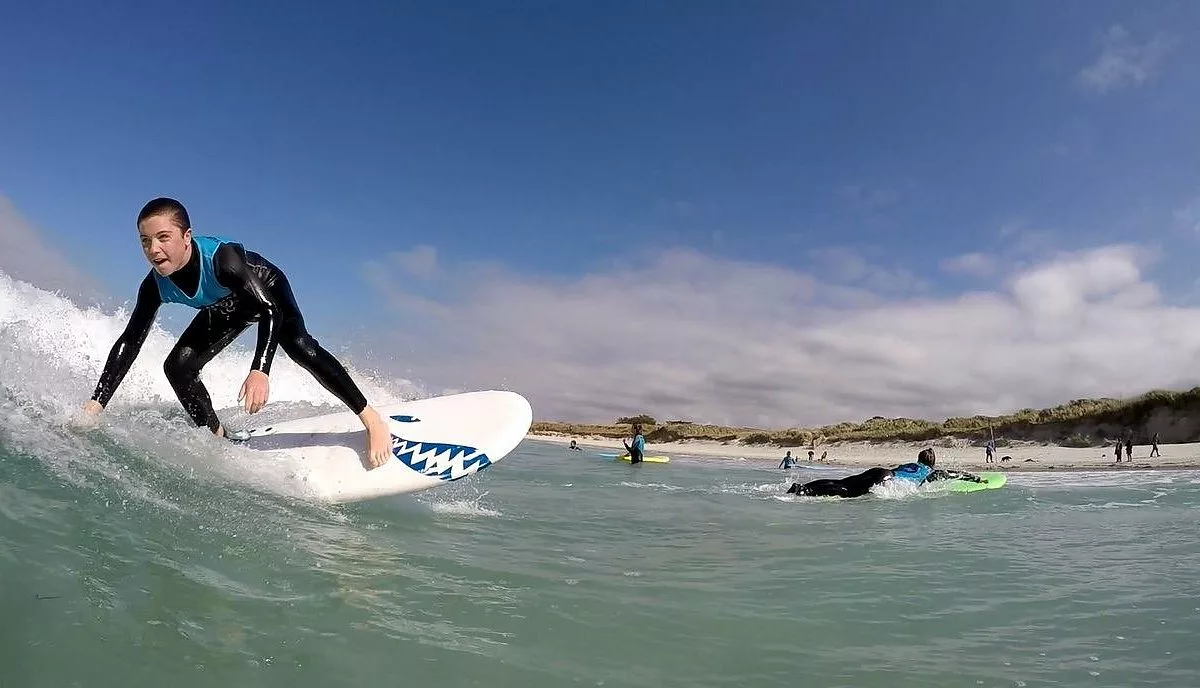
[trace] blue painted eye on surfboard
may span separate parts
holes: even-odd
[[[402,423],[409,423],[420,422],[420,419],[410,415],[394,415],[389,417],[392,419]]]

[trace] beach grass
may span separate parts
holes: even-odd
[[[647,442],[708,441],[752,445],[794,447],[843,442],[870,442],[874,443],[964,441],[980,446],[994,435],[997,446],[1023,441],[1082,448],[1107,445],[1130,434],[1137,442],[1146,442],[1156,432],[1162,442],[1191,442],[1200,440],[1200,386],[1184,391],[1156,389],[1132,398],[1077,399],[1048,409],[1028,408],[1000,416],[979,415],[933,420],[874,417],[858,423],[846,422],[818,427],[797,427],[772,429],[722,426],[679,420],[658,421],[649,414],[616,419],[612,424],[595,424],[537,421],[531,429],[532,434],[615,438],[628,437],[632,422],[641,422]]]

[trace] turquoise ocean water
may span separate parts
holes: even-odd
[[[837,471],[780,471],[761,461],[675,457],[671,464],[635,466],[532,441],[479,477],[417,495],[331,507],[307,500],[287,465],[253,465],[228,446],[190,429],[155,372],[171,339],[156,332],[132,380],[96,431],[74,431],[62,421],[89,394],[99,362],[123,320],[76,310],[46,294],[0,282],[0,688],[55,686],[609,686],[1200,686],[1200,547],[1197,543],[1200,474],[1185,471],[1013,474],[1003,490],[954,495],[893,490],[857,501],[796,500],[783,495],[791,478],[837,475]],[[316,412],[299,401],[313,395],[308,383],[285,372],[273,380],[276,402],[266,417]],[[214,389],[241,383],[246,350],[216,361],[206,379]]]

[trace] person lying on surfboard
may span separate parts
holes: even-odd
[[[645,440],[642,434],[642,428],[640,424],[632,425],[633,441],[632,447],[628,442],[623,439],[622,441],[629,455],[632,464],[636,464],[642,462],[644,454]]]
[[[384,464],[390,454],[391,436],[387,425],[353,382],[344,367],[309,334],[285,274],[260,255],[227,238],[193,235],[188,212],[178,200],[157,197],[142,208],[136,222],[144,255],[153,266],[139,286],[136,303],[127,326],[113,346],[91,399],[84,406],[85,415],[96,416],[107,405],[140,351],[160,305],[164,303],[182,303],[199,311],[168,355],[163,369],[181,404],[197,426],[207,426],[214,434],[236,441],[248,440],[248,433],[225,430],[216,414],[200,375],[201,368],[256,320],[259,324],[257,344],[250,371],[237,397],[248,413],[256,413],[267,403],[271,365],[277,346],[357,415],[366,429],[367,466],[372,469]]]
[[[911,481],[918,485],[939,480],[952,479],[969,480],[975,482],[984,482],[983,479],[970,473],[935,469],[936,457],[933,448],[926,448],[919,453],[916,462],[903,464],[891,469],[880,467],[871,468],[861,473],[838,479],[819,479],[804,484],[794,483],[786,493],[804,496],[834,496],[846,498],[853,498],[865,495],[875,486],[894,479]]]

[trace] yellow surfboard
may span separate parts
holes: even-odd
[[[666,456],[643,456],[643,462],[652,463],[669,463],[670,458]],[[618,457],[620,461],[631,462],[631,458],[628,454]]]

